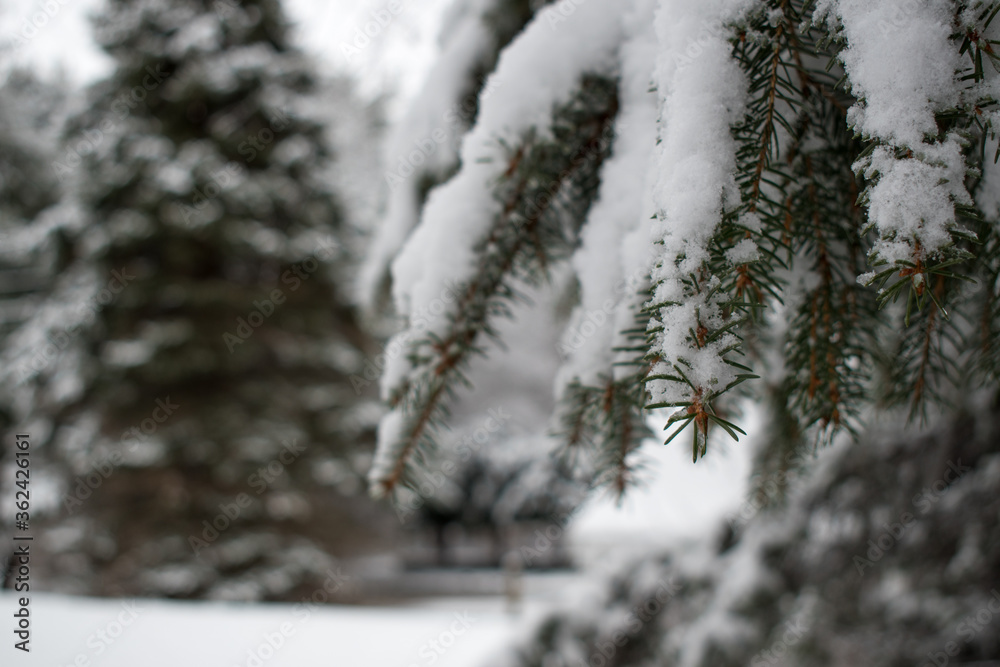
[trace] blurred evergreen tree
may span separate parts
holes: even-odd
[[[349,256],[340,239],[348,226],[329,179],[332,154],[322,114],[322,84],[308,58],[291,44],[288,24],[276,0],[111,1],[96,23],[97,40],[116,62],[114,75],[90,89],[86,109],[70,119],[53,171],[75,194],[70,253],[56,294],[14,338],[15,414],[51,458],[66,466],[66,480],[46,543],[56,555],[50,579],[60,589],[98,593],[279,600],[312,590],[329,576],[332,554],[347,554],[377,537],[370,504],[358,498],[378,408],[346,380],[363,362],[369,346],[339,288]],[[60,348],[56,359],[31,363],[46,338]]]
[[[53,234],[46,243],[34,244],[33,252],[23,252],[23,243],[39,215],[59,201],[61,193],[58,181],[49,168],[49,161],[54,157],[59,123],[67,101],[59,86],[42,81],[26,70],[12,70],[0,88],[0,345],[25,322],[44,298],[66,249],[65,237]],[[0,404],[0,433],[13,425],[9,406]],[[0,465],[13,463],[8,448],[0,445]],[[6,585],[5,568],[0,565],[0,576]],[[10,524],[4,522],[1,536]]]

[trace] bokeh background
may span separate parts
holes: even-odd
[[[605,665],[598,650],[566,662],[579,645],[595,646],[660,591],[679,602],[655,622],[645,617],[616,664],[654,664],[663,628],[680,626],[693,643],[715,634],[780,643],[786,619],[810,614],[817,600],[833,600],[807,630],[846,664],[866,664],[862,648],[910,642],[907,611],[884,612],[906,590],[950,589],[950,614],[964,590],[981,594],[997,582],[995,414],[942,422],[936,434],[891,427],[873,430],[856,450],[841,441],[812,459],[781,467],[780,493],[750,477],[754,455],[767,449],[762,405],[743,406],[749,438],[736,445],[721,438],[695,467],[685,449],[646,442],[636,454],[636,483],[622,499],[591,491],[586,475],[539,453],[553,404],[559,326],[535,318],[532,330],[502,324],[505,341],[472,366],[476,390],[456,400],[439,467],[428,468],[418,493],[395,504],[370,498],[366,481],[383,406],[377,387],[390,335],[401,328],[385,292],[386,242],[432,187],[453,173],[457,140],[474,119],[476,95],[494,61],[444,103],[428,94],[450,78],[449,53],[460,61],[470,26],[484,16],[492,60],[543,3],[510,0],[499,13],[483,12],[488,3],[420,0],[357,0],[5,0],[0,7],[0,428],[3,434],[0,616],[10,622],[16,569],[7,551],[15,532],[13,436],[25,432],[31,441],[32,655],[0,647],[3,665],[338,665]],[[913,550],[889,555],[882,578],[855,578],[850,555],[868,552],[856,518],[871,510],[890,522],[943,464],[963,458],[980,466],[929,515]],[[395,187],[402,158],[439,125],[450,133],[414,181]],[[531,298],[555,319],[567,316],[558,276]],[[819,471],[790,505],[784,488],[809,477],[806,468]],[[758,531],[741,532],[771,504],[777,508]],[[995,652],[999,644],[987,627],[975,640]],[[911,608],[934,607],[935,597],[905,598]],[[750,600],[746,608],[727,608],[738,593]],[[438,113],[454,103],[455,125]],[[709,652],[701,664],[729,664]],[[879,484],[899,474],[899,488]]]

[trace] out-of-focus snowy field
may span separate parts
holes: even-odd
[[[508,613],[501,599],[465,598],[442,598],[410,607],[353,607],[319,606],[310,612],[293,604],[259,604],[195,603],[154,600],[104,600],[35,594],[31,602],[32,624],[31,653],[27,655],[13,649],[10,641],[13,595],[6,593],[0,596],[5,622],[1,664],[8,667],[402,667],[427,666],[452,667],[477,665],[508,646],[519,627],[537,614],[538,603],[531,603],[518,615]]]
[[[518,613],[511,613],[503,597],[442,597],[394,607],[320,605],[308,609],[292,604],[245,604],[143,600],[101,600],[42,594],[31,594],[31,655],[12,649],[15,595],[0,593],[0,628],[5,638],[0,650],[0,665],[6,667],[383,667],[475,667],[488,664],[494,655],[511,649],[548,608],[585,601],[588,586],[600,583],[583,570],[579,574],[529,575],[524,580],[524,602]],[[569,534],[579,560],[596,570],[611,568],[613,562],[639,554],[656,542],[666,546],[692,538],[717,525],[725,512],[735,508],[744,489],[748,457],[745,448],[719,446],[703,464],[692,468],[685,448],[648,443],[643,448],[652,485],[633,490],[620,508],[608,499],[597,498],[575,518]]]

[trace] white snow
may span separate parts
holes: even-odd
[[[471,122],[471,115],[461,105],[474,100],[463,100],[462,96],[472,84],[473,71],[488,50],[494,47],[494,36],[488,31],[484,16],[486,11],[495,8],[496,0],[456,0],[440,32],[440,53],[417,94],[408,105],[406,112],[397,120],[385,144],[384,179],[388,188],[386,208],[369,247],[359,282],[359,302],[371,308],[378,298],[378,292],[393,260],[417,223],[420,213],[419,188],[424,177],[439,179],[447,171],[457,165],[461,137]]]
[[[635,294],[644,283],[648,269],[644,262],[628,265],[621,239],[634,233],[642,220],[649,217],[649,169],[656,140],[657,97],[650,88],[655,60],[656,40],[652,27],[654,2],[642,1],[624,15],[625,42],[621,50],[620,112],[615,124],[616,134],[611,155],[604,165],[601,188],[581,232],[581,246],[571,261],[580,285],[580,304],[565,335],[562,348],[569,355],[557,384],[560,389],[575,380],[586,386],[599,386],[601,377],[612,377],[613,348],[619,331],[635,324],[619,325],[630,316]],[[643,238],[644,246],[648,249],[648,238]]]
[[[465,137],[461,151],[462,169],[452,180],[431,192],[420,223],[392,265],[395,308],[412,323],[426,317],[426,332],[440,334],[446,327],[457,300],[440,297],[453,285],[460,285],[474,276],[479,262],[473,247],[487,237],[501,206],[493,195],[493,185],[508,168],[509,157],[501,141],[518,146],[523,134],[534,127],[541,135],[548,131],[550,115],[554,106],[569,99],[578,86],[583,72],[612,74],[616,65],[616,54],[622,32],[619,4],[610,0],[592,0],[564,16],[555,6],[542,10],[504,52],[485,89],[521,90],[523,94],[503,94],[484,98],[475,126]],[[402,440],[399,429],[404,420],[390,414],[379,427],[379,455],[369,477],[377,483],[392,470],[384,464],[395,459]],[[383,391],[396,386],[410,371],[410,360],[404,353],[389,359],[383,379]],[[562,55],[558,58],[547,57],[554,51]]]
[[[734,338],[728,334],[700,348],[688,337],[702,325],[710,329],[723,325],[723,315],[717,299],[706,298],[705,292],[712,287],[716,278],[707,279],[700,293],[691,296],[682,281],[699,271],[708,258],[708,245],[724,212],[740,204],[740,194],[735,179],[735,142],[729,129],[742,115],[746,91],[746,81],[737,63],[731,58],[724,21],[735,17],[746,3],[735,0],[719,0],[697,3],[663,1],[657,16],[657,30],[661,44],[657,67],[657,83],[662,102],[660,143],[658,147],[657,182],[654,194],[660,220],[655,239],[664,243],[652,274],[656,286],[652,303],[666,303],[655,316],[654,323],[664,326],[653,348],[664,358],[652,373],[673,373],[673,364],[682,359],[690,365],[685,371],[694,388],[706,391],[724,388],[734,377],[733,369],[723,362],[721,351],[732,344]],[[657,381],[649,384],[655,402],[677,402],[690,399],[687,387],[675,382]]]
[[[907,4],[906,26],[893,30],[899,11],[897,4],[864,0],[840,0],[836,5],[849,44],[841,56],[850,81],[852,93],[865,101],[849,110],[849,122],[857,125],[866,135],[881,138],[898,146],[916,147],[924,141],[924,135],[937,135],[934,112],[957,104],[959,92],[954,74],[960,66],[957,45],[949,39],[954,6],[952,0],[929,0]]]
[[[187,664],[208,667],[346,667],[463,667],[482,663],[485,658],[508,644],[520,626],[538,613],[528,609],[523,616],[508,616],[500,599],[452,598],[431,601],[415,607],[353,607],[293,604],[248,605],[147,600],[118,600],[77,598],[47,594],[32,594],[29,607],[31,616],[31,651],[28,655],[13,649],[9,626],[0,653],[0,663],[13,667],[170,667]],[[11,627],[17,598],[5,590],[0,596],[0,614]]]
[[[965,161],[961,146],[955,138],[938,145],[923,144],[914,159],[896,159],[889,149],[879,145],[862,165],[867,179],[878,173],[879,177],[870,193],[869,216],[877,225],[880,236],[873,250],[891,263],[902,260],[912,261],[919,242],[923,257],[951,243],[950,229],[955,226],[954,202],[971,205],[972,201],[964,185]]]
[[[954,3],[949,0],[930,0],[906,5],[904,13],[893,3],[877,3],[864,0],[841,0],[835,4],[848,45],[841,55],[853,95],[860,99],[848,111],[848,122],[866,137],[883,142],[870,157],[859,161],[854,167],[865,172],[866,178],[879,178],[870,195],[869,216],[881,235],[873,251],[888,262],[911,261],[932,255],[950,242],[949,229],[955,226],[954,203],[972,204],[964,184],[965,166],[961,139],[953,134],[934,144],[926,140],[938,135],[935,112],[959,106],[963,89],[956,75],[961,65],[957,42],[950,40]],[[912,150],[912,156],[896,159],[895,149]]]
[[[424,210],[420,225],[393,265],[394,295],[399,313],[425,312],[444,286],[462,282],[474,273],[478,261],[471,248],[487,234],[500,207],[492,195],[492,183],[508,168],[508,158],[497,139],[505,139],[516,145],[522,133],[532,128],[546,132],[553,105],[569,99],[579,83],[581,72],[610,72],[616,63],[614,57],[620,36],[619,5],[609,0],[593,0],[581,6],[554,30],[549,26],[545,16],[555,11],[552,7],[540,13],[525,30],[505,51],[487,85],[524,93],[492,96],[484,102],[475,126],[462,142],[462,171],[447,184],[432,193]],[[448,318],[439,316],[428,327],[436,331]],[[561,53],[559,58],[547,57],[552,52]]]

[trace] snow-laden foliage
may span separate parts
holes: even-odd
[[[14,423],[30,432],[40,457],[60,468],[59,482],[32,507],[46,552],[37,557],[50,568],[52,587],[89,593],[254,599],[288,597],[292,591],[322,581],[345,532],[371,539],[379,523],[360,514],[369,501],[361,496],[378,406],[348,380],[362,365],[369,341],[356,324],[343,287],[350,232],[331,174],[330,105],[311,61],[291,43],[285,18],[275,0],[152,2],[145,0],[113,0],[96,19],[97,39],[117,63],[113,75],[89,88],[67,123],[59,150],[46,152],[45,172],[66,191],[60,202],[32,214],[6,242],[28,258],[62,243],[60,262],[50,267],[51,287],[4,342],[2,404]],[[350,87],[342,81],[328,87],[344,115],[351,108]],[[365,128],[358,116],[344,121]]]
[[[365,296],[374,304],[381,268],[391,256],[392,296],[406,326],[388,346],[381,388],[392,409],[382,422],[370,482],[377,495],[408,485],[440,440],[460,384],[479,386],[485,378],[470,372],[470,359],[488,351],[513,303],[549,281],[573,307],[555,349],[562,367],[549,377],[556,399],[554,415],[541,431],[562,441],[565,453],[585,452],[596,479],[624,490],[630,476],[630,455],[643,434],[644,409],[668,408],[668,440],[687,429],[695,459],[705,453],[712,425],[738,437],[732,395],[764,393],[760,374],[776,380],[790,439],[805,433],[825,441],[841,429],[856,431],[868,406],[905,404],[918,413],[959,395],[968,382],[995,382],[997,313],[996,203],[993,124],[997,106],[994,3],[945,0],[901,4],[841,0],[561,1],[540,9],[500,54],[481,91],[474,123],[461,140],[457,166],[443,154],[409,176],[394,176],[387,226],[374,245]],[[414,113],[454,97],[455,82],[485,61],[477,50],[462,68],[451,50],[447,77],[431,80]],[[407,121],[397,152],[424,141]],[[481,3],[457,0],[455,17],[479,11]],[[519,305],[522,326],[529,327],[537,316]],[[569,288],[551,277],[572,274]]]
[[[386,144],[384,184],[388,189],[386,211],[375,232],[376,237],[363,267],[359,284],[359,298],[366,306],[381,305],[387,285],[389,265],[416,223],[419,212],[429,190],[453,174],[458,164],[458,153],[462,135],[468,130],[476,115],[479,96],[488,97],[492,90],[483,90],[483,76],[495,67],[499,53],[531,17],[533,5],[540,4],[529,0],[478,0],[467,3],[454,3],[439,29],[441,54],[424,82],[420,93],[395,126]]]
[[[976,415],[943,420],[930,429],[908,429],[898,421],[867,431],[856,445],[845,437],[814,459],[792,457],[787,473],[760,478],[759,488],[728,516],[712,544],[678,545],[668,553],[629,555],[626,562],[615,563],[600,592],[545,616],[529,638],[507,655],[485,663],[493,667],[544,667],[568,665],[711,667],[862,664],[877,666],[939,664],[988,664],[1000,657],[1000,618],[982,610],[996,607],[1000,542],[996,538],[1000,458],[996,404],[975,399]]]

